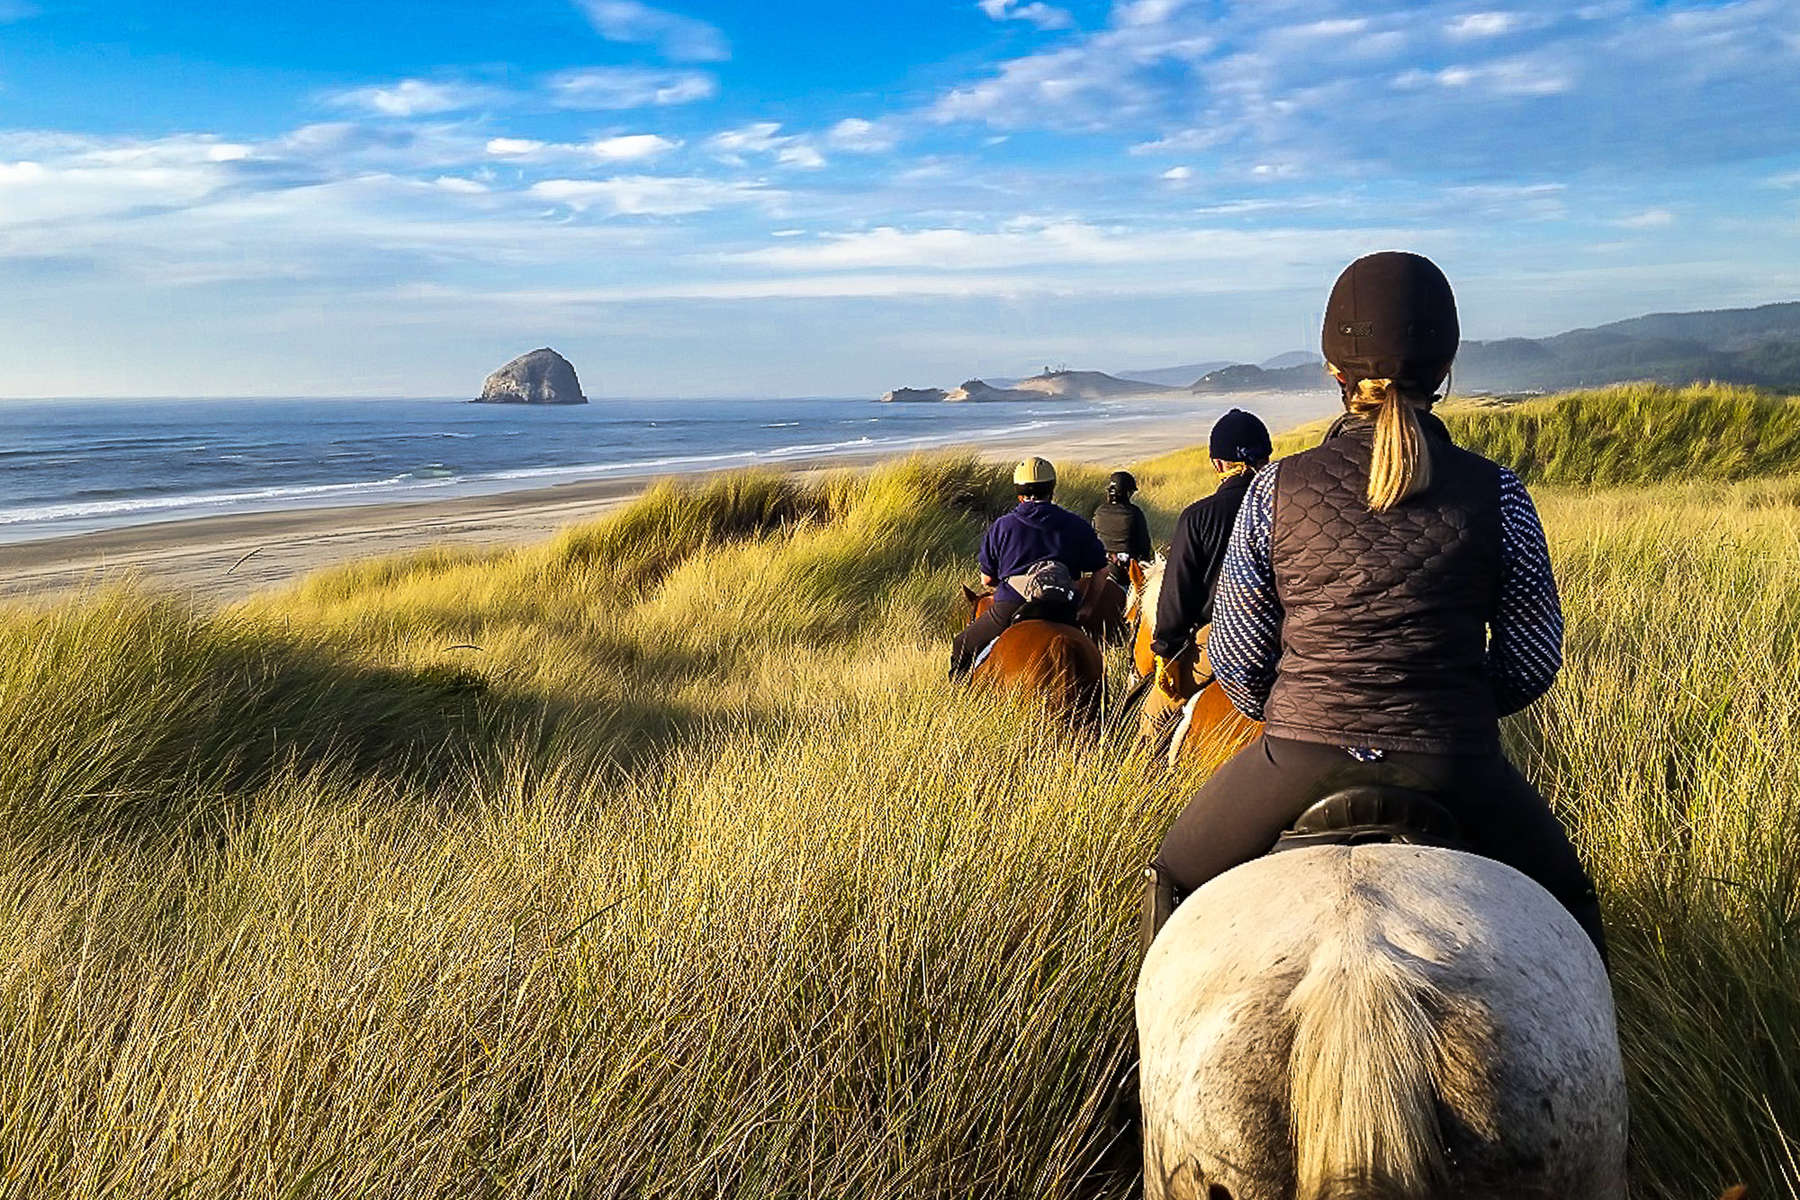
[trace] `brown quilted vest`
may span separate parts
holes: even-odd
[[[1370,512],[1365,500],[1373,432],[1371,420],[1342,419],[1319,447],[1281,460],[1275,484],[1271,550],[1278,595],[1284,610],[1277,678],[1265,709],[1267,733],[1276,736],[1343,746],[1432,753],[1487,753],[1498,748],[1498,716],[1486,669],[1487,623],[1497,605],[1502,573],[1498,466],[1452,444],[1435,420],[1426,420],[1431,445],[1433,485],[1384,513]]]

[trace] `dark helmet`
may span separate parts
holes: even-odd
[[[1266,425],[1254,414],[1234,408],[1219,418],[1212,428],[1209,440],[1209,456],[1214,459],[1229,462],[1262,463],[1272,455],[1272,441]]]
[[[1109,497],[1127,498],[1137,491],[1137,484],[1133,475],[1126,471],[1121,470],[1111,473],[1106,482],[1106,491]]]
[[[1436,390],[1447,375],[1461,338],[1454,296],[1447,278],[1431,260],[1412,253],[1389,251],[1361,257],[1346,268],[1334,284],[1324,316],[1321,347],[1326,361],[1342,373],[1351,388],[1364,379],[1391,379],[1404,391],[1428,395]]]

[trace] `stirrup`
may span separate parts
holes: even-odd
[[[1143,867],[1140,909],[1140,942],[1143,953],[1148,952],[1157,934],[1166,923],[1179,903],[1176,886],[1173,879],[1164,868],[1153,862]]]

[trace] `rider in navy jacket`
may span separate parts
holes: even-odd
[[[1019,603],[1021,599],[1006,580],[1035,564],[1049,559],[1063,562],[1076,577],[1106,568],[1106,553],[1093,527],[1086,519],[1045,499],[1022,499],[1016,508],[998,519],[985,534],[977,560],[984,578],[995,581],[995,602]]]
[[[1106,550],[1088,521],[1050,501],[1056,484],[1054,466],[1042,458],[1030,458],[1019,464],[1013,475],[1020,502],[1015,509],[996,520],[984,536],[978,558],[984,582],[995,588],[991,606],[954,639],[950,667],[952,679],[966,675],[983,649],[1006,630],[1025,603],[1007,580],[1042,561],[1053,560],[1062,563],[1077,580],[1107,568]]]

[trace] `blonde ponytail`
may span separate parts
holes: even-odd
[[[1347,397],[1347,406],[1354,415],[1375,418],[1375,430],[1367,493],[1370,511],[1384,512],[1428,487],[1431,480],[1431,457],[1415,405],[1403,397],[1393,380],[1384,379],[1363,379]]]

